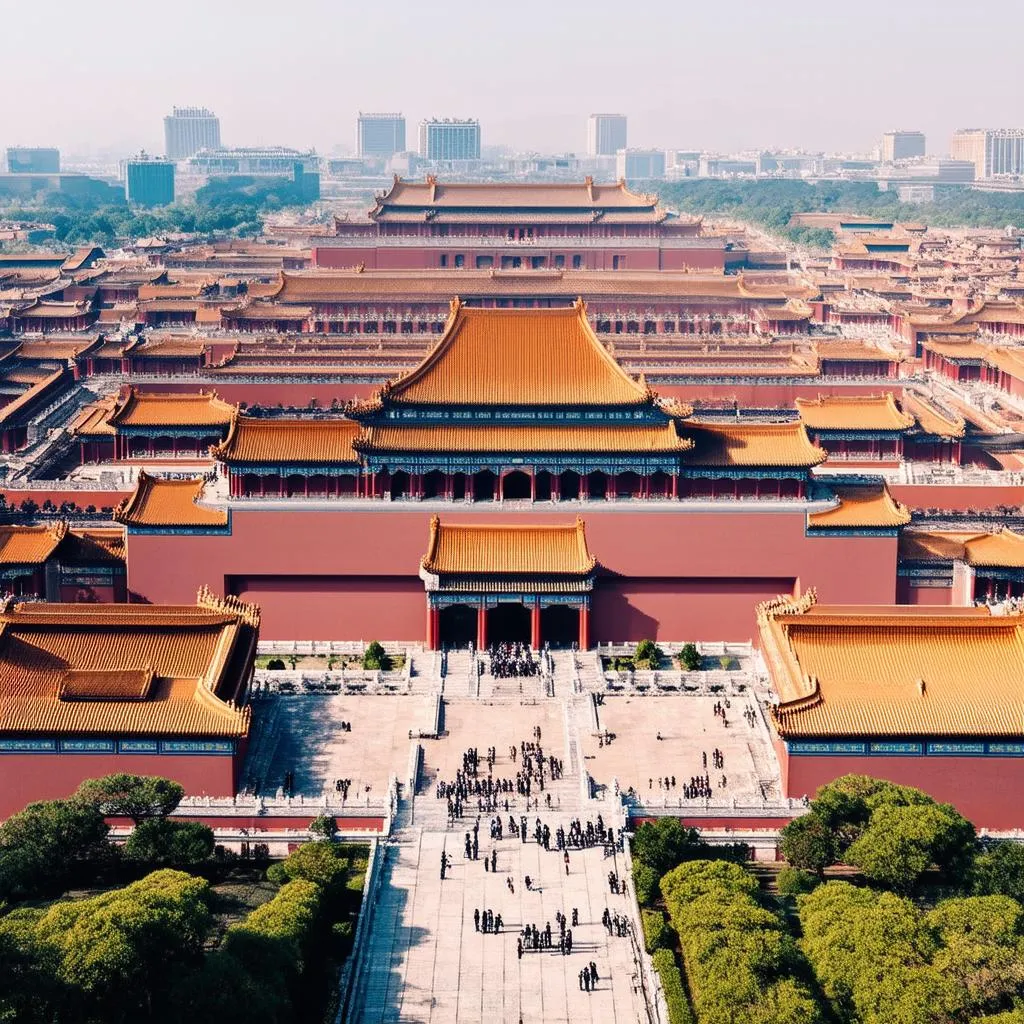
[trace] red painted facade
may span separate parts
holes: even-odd
[[[864,774],[919,788],[941,802],[951,803],[978,827],[995,830],[1019,828],[1021,824],[1020,792],[1024,786],[1024,758],[911,756],[897,757],[815,756],[782,754],[784,794],[794,797],[812,796],[819,787],[845,774]]]
[[[165,755],[3,754],[0,758],[0,770],[3,774],[3,784],[0,788],[0,820],[23,809],[28,802],[66,798],[74,792],[83,780],[120,772],[170,778],[183,786],[187,795],[226,797],[235,794],[238,771],[244,755],[238,752],[235,756]]]
[[[824,602],[891,604],[896,599],[896,537],[808,537],[803,509],[783,506],[748,509],[723,500],[716,508],[611,508],[612,503],[581,504],[589,546],[599,565],[592,606],[591,642],[638,640],[643,638],[747,640],[756,636],[754,604],[767,597],[815,586]],[[262,605],[261,634],[265,639],[347,638],[425,641],[425,595],[417,570],[426,547],[432,510],[382,505],[373,509],[233,509],[229,535],[128,534],[129,589],[146,601],[176,603],[190,600],[203,582],[219,593],[234,593]],[[455,504],[444,511],[448,520],[508,522],[508,512],[473,507],[461,516]],[[535,505],[530,523],[573,522],[568,513],[542,512]]]

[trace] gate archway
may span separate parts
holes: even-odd
[[[439,614],[439,641],[442,646],[464,648],[476,642],[477,616],[477,608],[462,603],[441,608]]]

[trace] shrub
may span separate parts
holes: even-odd
[[[285,664],[283,660],[279,658],[273,658],[268,661],[267,666],[267,670],[278,671],[283,671],[285,668]]]
[[[320,815],[311,821],[308,831],[312,834],[327,840],[333,839],[336,829],[336,822],[333,816],[325,815]]]
[[[364,652],[362,660],[362,667],[366,670],[375,670],[386,671],[390,665],[390,660],[383,647],[379,642],[374,640],[369,643]]]
[[[638,861],[635,861],[633,870],[634,890],[638,901],[642,906],[650,905],[658,894],[658,876],[654,869]]]
[[[341,855],[337,846],[327,842],[319,841],[305,844],[296,849],[283,863],[284,870],[289,879],[312,881],[326,892],[333,891],[335,886],[343,886],[348,869],[348,860]]]
[[[661,911],[646,909],[641,909],[641,919],[645,942],[645,947],[648,953],[653,953],[659,949],[669,949],[673,944],[673,935],[670,927],[666,922],[664,915]]]
[[[812,872],[792,867],[785,867],[777,875],[777,888],[780,895],[793,896],[810,893],[821,883],[820,877]]]
[[[694,1016],[685,992],[680,972],[672,952],[667,949],[659,949],[652,955],[652,962],[659,975],[667,1006],[670,1024],[694,1024]]]
[[[660,664],[663,656],[661,650],[653,640],[645,639],[640,641],[637,645],[634,656],[635,664],[639,667],[647,667],[655,670]]]
[[[266,871],[266,876],[268,880],[278,885],[285,885],[289,880],[290,876],[286,870],[283,862],[277,862],[269,866]]]
[[[691,643],[686,643],[680,651],[679,659],[682,666],[686,671],[698,671],[702,666],[703,660],[695,644]]]

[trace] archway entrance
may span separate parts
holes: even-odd
[[[567,470],[560,475],[560,496],[562,500],[578,500],[580,496],[580,475],[571,470]]]
[[[498,604],[487,612],[487,644],[512,643],[529,644],[531,639],[530,609],[520,603]]]
[[[489,470],[484,470],[475,474],[473,478],[473,493],[474,501],[493,501],[495,497],[495,492],[496,478],[494,473]]]
[[[552,647],[569,647],[579,640],[579,610],[575,607],[559,604],[541,608],[541,635],[543,643],[548,644]]]
[[[423,495],[425,499],[438,498],[444,494],[445,484],[445,479],[444,474],[437,470],[433,470],[424,475],[423,480]]]
[[[529,475],[522,471],[514,471],[504,476],[502,483],[502,498],[510,500],[522,500],[531,498],[531,481]]]
[[[592,499],[603,499],[607,496],[608,480],[606,474],[600,471],[594,471],[588,475],[588,497]]]
[[[462,604],[443,607],[439,613],[439,641],[442,646],[463,648],[476,641],[477,617],[477,608]]]
[[[410,486],[409,474],[402,470],[398,470],[392,476],[390,482],[390,498],[395,499],[404,497],[409,494]]]

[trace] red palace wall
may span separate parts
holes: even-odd
[[[845,774],[865,774],[922,789],[938,801],[951,803],[978,827],[992,829],[1020,828],[1022,820],[1020,794],[1024,785],[1024,758],[976,757],[877,757],[811,756],[788,757],[788,772],[784,771],[785,794],[793,797],[812,796],[819,787]]]
[[[0,819],[4,819],[34,801],[66,798],[72,794],[83,780],[120,772],[169,778],[183,785],[187,795],[232,796],[235,791],[235,762],[244,755],[229,756],[193,755],[93,755],[71,754],[5,754],[0,757],[0,770],[3,774],[3,784],[0,788]]]
[[[933,508],[958,511],[983,510],[1024,505],[1024,486],[978,486],[891,484],[890,490],[894,497],[914,509],[926,509]]]
[[[593,600],[592,637],[593,642],[642,638],[744,640],[756,637],[754,604],[765,597],[815,586],[823,603],[893,603],[896,595],[896,538],[805,536],[805,512],[798,510],[643,511],[583,506],[588,543],[601,568]],[[433,510],[381,505],[366,511],[237,509],[232,512],[230,536],[130,535],[128,539],[129,588],[148,602],[192,603],[199,585],[249,596],[264,606],[260,635],[268,639],[353,639],[424,640],[426,611],[423,585],[417,575]],[[441,517],[450,522],[506,522],[522,514],[477,509],[446,509]],[[569,513],[532,512],[524,521],[541,524],[573,522],[576,508]]]

